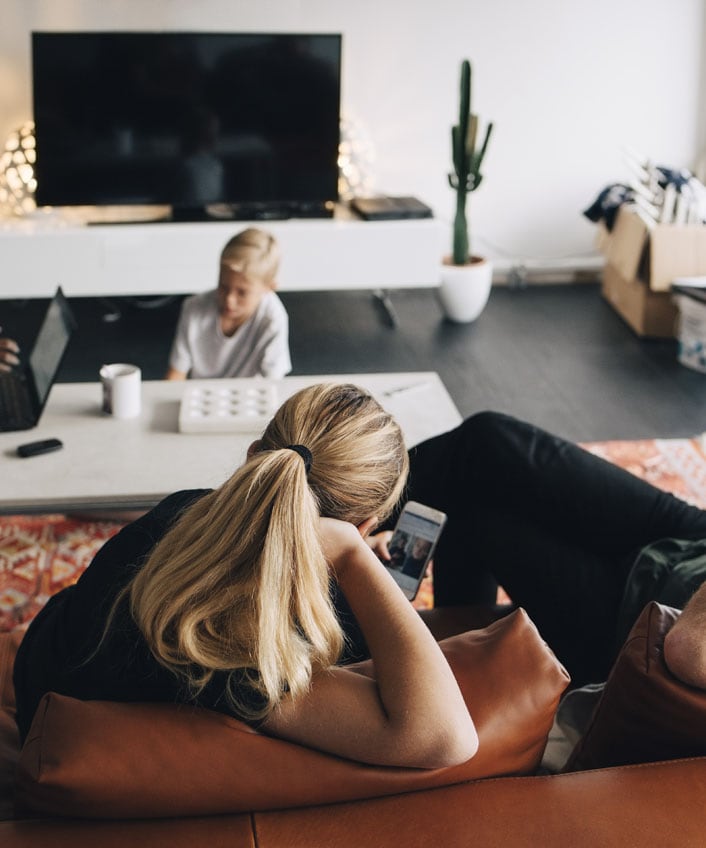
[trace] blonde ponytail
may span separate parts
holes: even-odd
[[[293,698],[307,690],[313,671],[333,665],[341,654],[344,638],[330,598],[329,569],[317,534],[320,514],[359,524],[374,514],[383,520],[399,498],[407,474],[407,457],[398,425],[365,391],[350,385],[318,385],[298,393],[281,407],[261,438],[260,449],[220,487],[190,506],[157,544],[129,587],[130,609],[156,660],[185,680],[196,697],[218,672],[226,672],[231,682],[226,692],[236,712],[246,718],[263,718],[287,692]],[[258,710],[239,699],[237,681],[244,675],[264,705]],[[304,454],[290,446],[304,446],[312,457],[309,472]]]

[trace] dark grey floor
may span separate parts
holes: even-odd
[[[706,430],[706,377],[677,363],[675,341],[639,340],[602,299],[596,284],[544,286],[533,285],[521,290],[496,287],[482,316],[472,325],[454,325],[443,319],[432,289],[395,291],[390,294],[400,323],[394,330],[369,292],[281,293],[291,321],[291,349],[295,374],[348,373],[405,370],[437,370],[463,416],[484,409],[497,409],[530,420],[565,437],[576,440],[689,436]],[[178,298],[159,308],[146,308],[152,301],[115,300],[123,312],[121,320],[109,324],[102,320],[109,307],[97,299],[71,299],[80,324],[59,376],[62,381],[95,381],[101,363],[128,360],[141,366],[145,380],[162,378],[180,303]],[[46,301],[0,301],[0,322],[23,342],[32,338]]]

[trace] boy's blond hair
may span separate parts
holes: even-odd
[[[265,231],[254,228],[247,228],[230,239],[223,248],[220,263],[235,271],[241,272],[247,276],[256,276],[269,284],[273,284],[279,267],[280,257],[279,247],[274,237]]]

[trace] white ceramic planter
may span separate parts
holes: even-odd
[[[441,267],[440,278],[439,297],[444,313],[449,320],[460,323],[472,322],[481,314],[489,298],[492,282],[492,264],[489,260],[479,257],[473,257],[473,261],[466,266],[455,266],[444,262]]]

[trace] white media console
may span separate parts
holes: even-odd
[[[58,211],[20,219],[0,218],[0,261],[2,268],[0,298],[32,298],[49,297],[60,283],[68,296],[99,296],[180,294],[201,291],[216,286],[219,251],[230,237],[246,226],[259,226],[273,233],[280,243],[283,258],[279,278],[280,290],[378,289],[434,286],[438,284],[441,256],[448,251],[445,242],[448,228],[436,218],[366,222],[340,207],[332,219],[296,219],[249,222],[232,221],[89,224]]]

